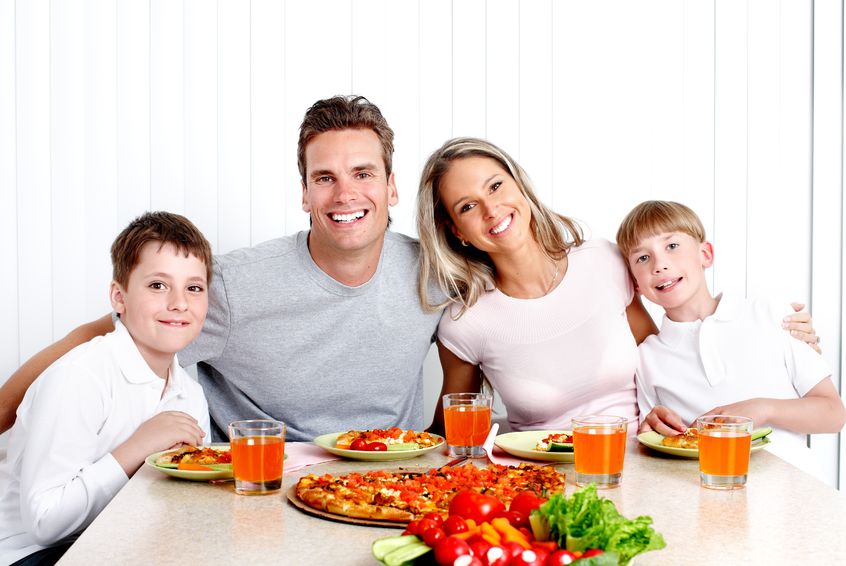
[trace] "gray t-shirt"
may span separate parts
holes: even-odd
[[[240,419],[271,418],[286,422],[288,440],[307,441],[321,434],[352,429],[386,428],[390,426],[419,429],[424,425],[422,366],[434,336],[441,313],[425,313],[421,307],[417,293],[419,243],[410,237],[387,231],[379,264],[372,279],[359,287],[347,287],[328,276],[312,261],[307,244],[308,231],[216,256],[207,318],[201,336],[178,355],[182,364],[198,363],[198,376],[208,399],[215,439],[226,439],[228,423]]]

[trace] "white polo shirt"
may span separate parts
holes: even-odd
[[[160,412],[173,410],[188,413],[197,420],[210,440],[208,407],[201,387],[180,367],[174,356],[167,388],[162,397],[165,382],[149,368],[123,324],[116,320],[115,331],[80,345],[52,364],[29,388],[17,412],[17,420],[10,434],[6,461],[0,462],[0,484],[7,488],[0,498],[0,564],[8,564],[41,549],[64,540],[71,540],[86,528],[129,479],[110,452],[130,437],[142,423]]]
[[[687,424],[715,407],[757,397],[788,399],[800,398],[832,373],[824,359],[806,343],[793,338],[781,326],[783,317],[792,310],[788,303],[783,305],[759,299],[738,300],[723,296],[714,314],[703,321],[675,322],[664,316],[660,333],[647,338],[639,347],[640,362],[636,376],[639,409],[642,419],[658,404],[676,411]],[[774,430],[770,450],[797,465],[808,456],[804,435],[782,430]]]

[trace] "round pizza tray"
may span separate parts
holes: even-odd
[[[297,497],[296,490],[297,485],[293,484],[287,492],[287,498],[297,508],[304,512],[326,519],[344,523],[368,526],[401,528],[403,529],[407,526],[407,522],[401,522],[351,517],[341,515],[314,508],[308,505]]]

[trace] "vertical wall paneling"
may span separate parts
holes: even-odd
[[[715,8],[715,27],[719,31],[715,45],[714,111],[715,115],[715,179],[714,194],[715,210],[720,211],[715,217],[712,240],[720,255],[713,270],[715,292],[725,291],[737,296],[746,296],[747,180],[747,133],[748,129],[747,56],[747,0],[717,0]]]
[[[251,179],[250,157],[251,153],[251,117],[250,14],[251,3],[237,0],[218,0],[218,149],[219,251],[224,252],[237,248],[250,245]]]
[[[419,146],[419,133],[420,83],[418,51],[419,36],[418,19],[418,1],[395,2],[385,1],[386,25],[383,31],[385,38],[384,60],[385,90],[374,102],[379,106],[395,133],[395,150],[393,167],[399,200],[390,213],[393,220],[392,229],[410,235],[417,235],[414,207],[420,170],[420,158],[433,148]],[[436,394],[441,390],[438,382]]]
[[[452,95],[453,88],[452,79],[452,3],[447,0],[419,1],[419,18],[420,32],[418,52],[420,79],[419,140],[421,168],[429,154],[457,133],[452,130],[453,120]]]
[[[841,239],[840,294],[841,300],[839,326],[839,341],[842,346],[846,326],[846,301],[842,300],[846,297],[846,261],[844,261],[844,250],[846,250],[846,199],[841,199]],[[839,470],[838,478],[838,484],[842,490],[846,484],[846,439],[842,431],[839,437],[839,457],[837,461]],[[842,399],[846,400],[846,379],[843,374],[846,363],[846,348],[841,347],[839,371],[835,384],[838,388]],[[841,128],[846,120],[846,92],[841,99]],[[840,164],[846,163],[846,144],[841,143]],[[846,30],[846,9],[841,14],[841,30]],[[841,43],[841,56],[846,61],[846,37]]]
[[[185,134],[184,111],[184,39],[183,34],[184,0],[151,0],[150,15],[150,100],[151,192],[150,205],[152,209],[183,213],[185,208],[184,187],[184,146]]]
[[[393,48],[387,41],[387,30],[392,23],[387,20],[387,0],[351,0],[350,23],[351,44],[349,53],[351,66],[351,93],[363,95],[378,105],[386,98],[387,84],[389,76],[389,69],[386,64],[386,51]]]
[[[3,261],[5,277],[0,278],[0,315],[6,324],[0,326],[0,342],[5,345],[0,350],[0,380],[4,380],[19,364],[19,310],[18,291],[19,271],[18,252],[17,177],[16,122],[16,2],[12,0],[0,0],[0,124],[4,124],[0,131],[0,257]]]
[[[116,0],[98,0],[84,3],[84,118],[84,182],[85,238],[85,272],[82,278],[86,282],[85,307],[88,312],[96,312],[96,317],[109,310],[107,290],[111,275],[109,256],[109,245],[117,233],[117,181],[116,32]],[[73,328],[79,317],[69,315],[65,328]],[[54,214],[63,217],[68,213],[54,206]],[[54,84],[52,90],[54,97],[63,96]],[[64,253],[57,245],[53,254]],[[59,226],[57,217],[53,222],[54,230]],[[58,233],[53,238],[61,238]]]
[[[92,23],[86,25],[83,1],[64,2],[52,1],[50,13],[50,83],[53,94],[50,98],[51,206],[52,227],[51,242],[53,271],[61,282],[53,287],[52,302],[54,306],[52,336],[61,336],[85,319],[87,300],[94,299],[92,293],[98,293],[101,310],[106,295],[108,281],[89,279],[93,274],[87,256],[99,252],[101,245],[88,252],[85,216],[86,190],[85,166],[86,150],[86,84],[79,78],[85,76],[86,43],[86,28],[91,29],[94,36],[97,32]]]
[[[550,0],[539,0],[535,2],[521,2],[519,6],[519,85],[520,138],[517,159],[531,178],[540,199],[551,204],[553,195],[552,178],[553,162],[552,145],[552,5]]]
[[[841,242],[843,195],[842,163],[843,123],[842,105],[843,97],[842,4],[833,2],[815,2],[814,7],[814,87],[813,152],[812,293],[812,308],[815,315],[814,325],[824,344],[823,355],[832,367],[835,383],[841,378],[842,321],[838,316],[842,311],[840,274],[842,274],[843,252]],[[812,437],[811,448],[828,466],[829,473],[825,480],[831,483],[835,478],[835,470],[832,466],[837,449],[838,437],[834,435],[818,435]]]
[[[44,298],[52,296],[51,240],[52,226],[50,194],[50,41],[49,33],[50,15],[49,0],[16,3],[15,60],[16,81],[17,211],[18,305],[19,309],[20,357],[26,359],[52,340],[52,303]]]
[[[184,0],[184,66],[183,81],[184,95],[184,212],[206,236],[215,251],[220,251],[219,233],[220,229],[218,171],[218,4],[217,0]]]
[[[466,0],[459,2],[454,2],[452,8],[452,85],[452,128],[454,136],[463,136],[486,137],[486,91],[487,83],[486,78],[487,64],[486,41],[487,30],[486,25],[487,13],[485,0]]]
[[[116,6],[117,78],[117,228],[122,229],[131,219],[151,207],[151,143],[150,56],[151,52],[150,37],[150,0],[118,1]]]
[[[250,60],[251,72],[250,80],[251,184],[251,243],[255,244],[285,234],[285,192],[295,188],[284,173],[294,165],[293,156],[284,154],[283,110],[285,101],[284,64],[283,17],[283,3],[278,0],[251,0]]]
[[[518,78],[520,34],[519,0],[488,0],[486,4],[485,20],[487,25],[485,37],[486,42],[485,59],[485,90],[486,130],[488,139],[516,158],[518,154],[520,129],[519,115],[520,85]],[[552,81],[556,81],[559,76],[554,64],[556,56],[553,51]],[[553,3],[553,12],[560,11],[561,3]],[[557,85],[553,83],[553,96]],[[553,36],[554,46],[558,36]]]

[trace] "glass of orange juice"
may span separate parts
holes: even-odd
[[[623,417],[600,415],[590,415],[572,418],[575,477],[575,483],[580,486],[593,482],[599,488],[611,488],[619,486],[622,480],[622,475],[627,434],[627,419]]]
[[[730,490],[743,488],[746,484],[750,457],[752,421],[749,417],[720,415],[701,416],[697,420],[697,429],[699,437],[699,454],[700,482],[703,487],[714,489]]]
[[[281,489],[284,454],[285,432],[286,428],[284,423],[273,420],[243,420],[230,423],[229,428],[230,444],[236,493],[243,495],[259,495],[277,492]]]
[[[483,445],[491,426],[492,395],[483,393],[451,393],[443,396],[444,423],[446,440],[450,455],[457,456],[465,456],[473,458],[486,456]]]

